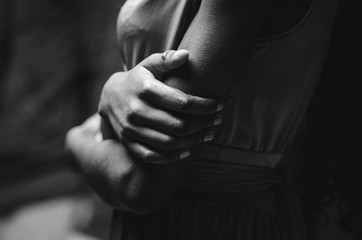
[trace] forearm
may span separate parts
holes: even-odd
[[[74,162],[78,170],[102,199],[114,207],[125,211],[129,211],[141,214],[147,214],[156,210],[166,204],[175,191],[174,185],[178,184],[173,181],[182,181],[182,176],[177,177],[169,175],[177,171],[171,169],[179,169],[179,164],[185,164],[184,162],[172,164],[166,166],[160,165],[147,165],[141,162],[130,154],[127,149],[116,140],[107,140],[97,141],[93,135],[89,134],[87,122],[70,130],[67,135],[66,142],[67,149],[74,157]],[[169,178],[170,181],[164,180]]]
[[[66,147],[73,157],[72,159],[77,171],[82,174],[82,175],[103,200],[115,207],[120,207],[118,201],[117,197],[119,189],[125,190],[123,183],[125,181],[121,181],[113,175],[118,175],[122,177],[122,179],[127,179],[127,177],[132,171],[132,164],[127,162],[128,157],[124,157],[124,152],[119,144],[119,143],[114,144],[112,140],[96,141],[94,137],[87,134],[83,124],[72,129],[68,133],[66,139]],[[131,207],[124,203],[122,207],[126,210]],[[117,155],[117,159],[113,157]]]

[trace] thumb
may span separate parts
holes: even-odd
[[[189,52],[186,50],[181,49],[183,50],[170,50],[163,53],[159,53],[153,54],[145,59],[139,64],[149,70],[157,79],[161,80],[162,77],[167,73],[179,67],[185,63],[188,60],[189,56]]]

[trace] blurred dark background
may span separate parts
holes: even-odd
[[[321,78],[308,114],[308,136],[305,142],[304,152],[307,160],[302,178],[302,200],[304,207],[306,226],[320,239],[362,239],[362,154],[361,149],[362,143],[361,139],[362,133],[362,93],[362,0],[341,0],[335,24],[329,51]]]
[[[0,0],[0,239],[28,240],[77,239],[88,236],[105,240],[108,232],[111,210],[94,197],[77,175],[73,171],[64,150],[64,138],[68,129],[80,123],[96,111],[98,98],[103,84],[112,73],[120,70],[120,62],[116,40],[115,28],[117,15],[123,1],[109,0],[104,1],[86,0]]]

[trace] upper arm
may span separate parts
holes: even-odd
[[[176,71],[172,72],[165,81],[167,84],[180,89],[188,93],[205,97],[214,97],[224,101],[232,84],[236,80],[242,65],[246,60],[250,52],[257,37],[262,30],[263,25],[272,9],[276,0],[240,0],[236,1],[228,0],[211,0],[201,1],[201,5],[193,21],[189,27],[178,49],[187,49],[190,53],[189,61],[182,67]]]

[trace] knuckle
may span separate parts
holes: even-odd
[[[150,55],[149,58],[153,64],[149,64],[152,66],[155,64],[159,63],[162,58],[161,53],[154,53]]]
[[[133,122],[138,118],[141,116],[142,116],[143,112],[142,107],[138,104],[131,104],[131,105],[128,111],[127,112],[127,120],[131,122]]]
[[[143,64],[143,67],[147,69],[149,71],[154,74],[157,69],[155,66],[155,65],[159,65],[160,60],[158,59],[160,59],[159,55],[161,54],[158,53],[154,53],[150,55],[147,59],[147,63]]]
[[[175,144],[174,138],[170,136],[165,136],[161,141],[161,145],[164,150],[172,149],[174,146],[174,142]]]
[[[154,87],[152,83],[148,80],[146,79],[144,79],[141,87],[140,88],[139,96],[141,97],[145,97],[149,95],[152,91]]]
[[[141,156],[141,160],[145,162],[152,162],[155,158],[155,153],[153,151],[149,150],[146,150],[142,152],[140,158]]]
[[[186,131],[187,133],[187,124],[183,121],[179,120],[181,121],[178,121],[173,124],[173,128],[174,134],[180,136],[178,135],[183,135]]]
[[[183,96],[178,98],[176,102],[176,107],[181,110],[185,108],[188,104],[189,103],[189,99],[188,99],[187,95],[185,95]]]
[[[121,135],[132,135],[133,131],[134,133],[133,127],[129,124],[127,123],[123,123],[122,126],[122,130],[120,132]]]

